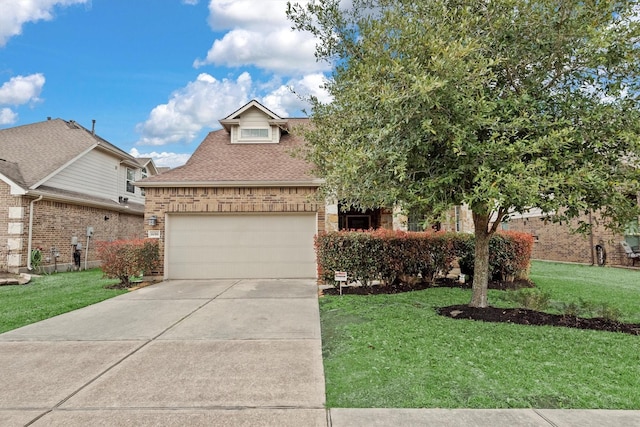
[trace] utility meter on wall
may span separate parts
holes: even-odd
[[[87,227],[87,234],[86,232],[87,237],[92,237],[94,232],[94,231],[93,227]]]

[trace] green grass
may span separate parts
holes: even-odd
[[[640,323],[640,271],[616,268],[586,266],[582,265],[552,263],[548,262],[534,262],[531,271],[531,277],[539,289],[550,292],[553,300],[565,302],[577,302],[580,298],[595,304],[608,304],[619,309],[622,313],[621,321],[632,323]]]
[[[80,272],[58,273],[33,278],[28,285],[0,286],[0,333],[96,303],[126,292],[125,290],[104,289],[107,285],[117,283],[117,280],[103,279],[101,270],[96,269]]]
[[[597,408],[640,409],[640,337],[623,334],[554,327],[543,327],[458,320],[437,316],[434,307],[469,303],[470,290],[436,288],[427,290],[394,295],[358,296],[327,296],[320,299],[327,400],[328,407],[483,408]],[[625,319],[637,319],[640,296],[640,273],[635,271],[534,262],[531,278],[556,299],[583,297],[588,300],[600,300],[620,307]],[[490,291],[490,301],[499,300],[500,291]]]

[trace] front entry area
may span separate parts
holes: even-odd
[[[219,279],[242,278],[316,278],[316,260],[314,248],[314,237],[317,232],[317,213],[308,213],[248,214],[238,213],[236,214],[171,214],[167,216],[165,251],[165,277],[172,279]]]
[[[338,204],[338,222],[339,230],[363,230],[376,229],[382,227],[382,209],[372,209],[362,210],[352,207],[347,207],[342,204]]]

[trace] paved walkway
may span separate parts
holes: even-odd
[[[0,335],[0,426],[159,426],[407,426],[422,425],[457,426],[640,426],[640,411],[618,411],[383,409],[325,409],[317,288],[313,280],[219,280],[215,281],[170,281],[151,286],[69,313]]]

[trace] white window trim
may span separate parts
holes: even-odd
[[[141,178],[143,179],[148,177],[148,172],[146,167],[143,167],[141,170]],[[145,196],[145,190],[144,188],[140,188],[140,190],[141,196]]]
[[[126,167],[125,170],[125,192],[132,194],[135,194],[135,186],[133,186],[133,182],[135,181],[136,171],[136,170],[132,168]],[[132,173],[132,177],[130,180],[129,175],[129,171],[133,172]],[[133,191],[129,191],[129,189],[130,185]]]
[[[237,142],[242,143],[269,143],[273,142],[273,131],[272,127],[237,127]],[[247,131],[266,131],[267,135],[265,136],[243,136],[243,132]]]

